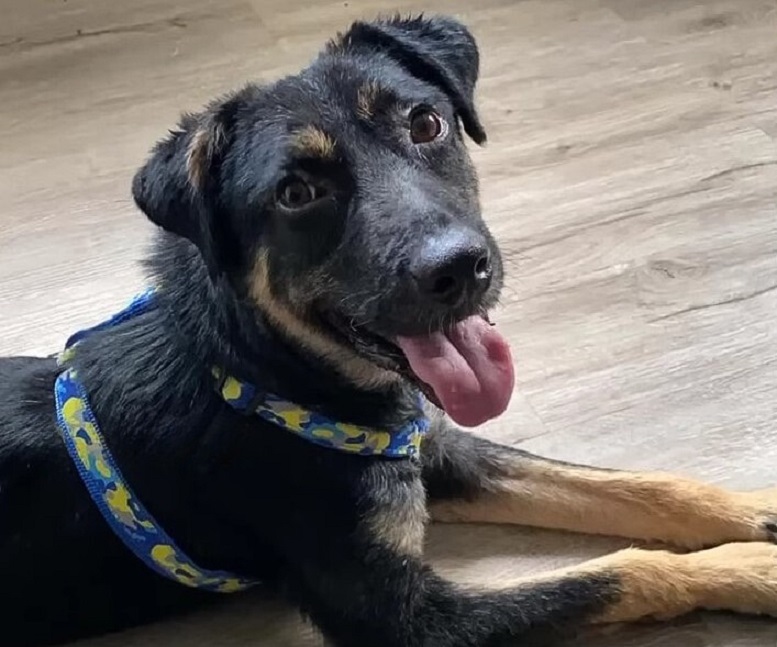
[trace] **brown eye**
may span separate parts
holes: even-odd
[[[416,144],[421,144],[428,143],[438,138],[444,132],[444,123],[441,117],[431,109],[425,108],[417,110],[411,115],[410,122],[410,128],[411,140]]]
[[[314,187],[300,178],[290,178],[283,183],[279,188],[278,196],[277,200],[281,207],[290,210],[297,210],[303,208],[316,199],[316,192]]]

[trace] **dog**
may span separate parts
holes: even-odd
[[[466,430],[501,414],[508,405],[514,381],[509,346],[487,317],[498,301],[505,274],[500,252],[480,213],[477,179],[465,141],[486,142],[474,97],[479,71],[479,50],[469,29],[453,18],[424,16],[358,22],[332,40],[306,70],[262,88],[251,84],[182,119],[177,129],[157,144],[132,182],[135,203],[160,230],[147,262],[152,290],[119,316],[82,334],[57,358],[11,357],[0,361],[0,569],[4,583],[3,645],[37,647],[112,632],[190,610],[259,583],[294,603],[336,647],[481,647],[537,641],[590,625],[674,617],[700,608],[777,615],[777,493],[736,493],[666,474],[607,470],[558,462],[490,442]],[[685,551],[628,549],[567,569],[471,590],[445,580],[423,562],[424,530],[428,521],[518,524],[666,542]]]

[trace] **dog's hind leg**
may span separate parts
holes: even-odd
[[[695,481],[661,473],[644,473],[598,469],[547,460],[515,449],[495,444],[453,427],[444,419],[438,419],[423,448],[424,476],[433,520],[444,522],[507,523],[666,542],[689,548],[699,548],[734,542],[774,540],[777,535],[777,491],[737,493]]]

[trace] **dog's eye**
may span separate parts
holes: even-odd
[[[410,121],[410,133],[413,143],[418,144],[428,143],[436,139],[442,135],[444,131],[444,122],[441,116],[429,108],[419,108],[411,114]]]
[[[277,198],[279,205],[288,210],[297,210],[306,206],[317,199],[319,196],[315,187],[302,179],[297,177],[286,179],[279,187]]]

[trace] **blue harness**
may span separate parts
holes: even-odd
[[[133,493],[110,454],[75,368],[66,366],[75,354],[78,343],[91,333],[113,327],[146,312],[153,303],[154,290],[147,290],[132,301],[128,307],[104,322],[76,333],[68,339],[59,361],[65,368],[55,381],[55,399],[57,419],[64,442],[91,497],[110,526],[127,547],[150,568],[161,575],[191,587],[222,593],[241,591],[257,583],[223,571],[200,568],[180,549]],[[380,455],[391,458],[407,458],[417,455],[423,437],[428,429],[428,418],[421,416],[394,430],[384,430],[339,422],[263,391],[216,368],[212,370],[217,390],[225,401],[238,411],[253,413],[263,419],[320,446],[362,456]]]

